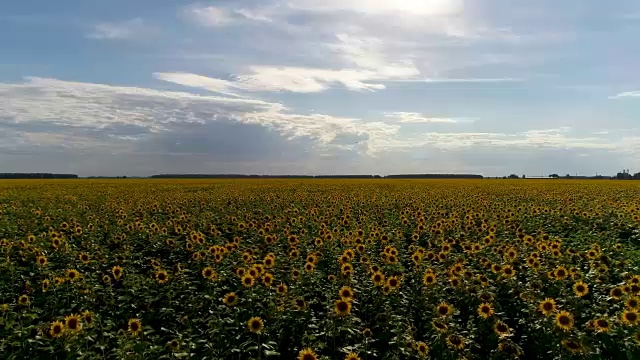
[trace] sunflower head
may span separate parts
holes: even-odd
[[[225,295],[223,299],[223,303],[228,306],[232,306],[236,304],[238,300],[238,298],[235,292],[230,292]]]
[[[345,360],[360,360],[360,357],[355,353],[350,353],[345,356]]]
[[[76,281],[79,277],[79,273],[77,270],[73,269],[68,269],[66,272],[66,276],[68,280],[72,282]]]
[[[253,286],[255,282],[255,278],[250,275],[247,274],[242,277],[242,285],[245,287],[251,287]]]
[[[478,307],[477,311],[480,317],[484,318],[485,319],[493,315],[494,314],[494,310],[492,305],[488,303],[483,303]]]
[[[118,280],[120,279],[123,273],[123,268],[119,266],[114,266],[112,269],[112,274],[115,279]]]
[[[592,323],[596,331],[605,333],[610,331],[611,329],[611,322],[608,320],[604,318],[600,318],[593,320]]]
[[[50,326],[49,330],[49,334],[53,337],[59,337],[64,334],[65,327],[64,329],[64,324],[60,321],[54,321]]]
[[[571,329],[572,328],[574,324],[574,320],[573,315],[566,311],[562,311],[557,314],[556,315],[555,320],[556,326],[563,330],[567,331]]]
[[[634,310],[624,310],[621,314],[621,319],[624,324],[631,326],[637,325],[640,321],[640,314]]]
[[[573,286],[573,290],[576,296],[581,297],[583,297],[587,295],[589,291],[589,288],[587,284],[581,281],[577,281]]]
[[[451,315],[453,312],[453,307],[450,305],[446,303],[440,303],[436,308],[436,312],[438,316],[445,317]]]
[[[88,310],[87,310],[82,313],[82,317],[85,323],[90,324],[93,322],[93,314]]]
[[[538,309],[545,315],[548,316],[552,314],[556,309],[556,305],[554,299],[548,298],[539,303]]]
[[[465,343],[464,338],[458,335],[452,334],[447,337],[447,344],[451,347],[455,349],[463,349],[465,345]]]
[[[583,349],[583,344],[576,340],[566,339],[562,341],[562,346],[567,350],[572,353],[578,353],[582,351]]]
[[[418,353],[419,357],[423,358],[424,356],[425,358],[429,351],[429,349],[428,345],[424,342],[418,342],[415,344],[415,348]]]
[[[30,301],[29,297],[26,295],[21,295],[20,297],[19,295],[18,302],[19,304],[25,306],[29,305]]]
[[[351,288],[347,286],[343,286],[339,291],[339,296],[344,299],[350,299],[354,297],[354,292]]]
[[[501,321],[497,321],[494,325],[494,332],[500,337],[504,337],[510,335],[511,332],[509,327],[505,323]]]
[[[310,348],[306,348],[306,349],[301,350],[298,354],[297,360],[316,360],[318,359],[318,355]]]
[[[73,314],[66,317],[65,318],[65,324],[66,330],[72,333],[78,332],[80,331],[82,327],[82,323],[79,316],[75,314]]]
[[[352,306],[350,301],[344,299],[340,299],[335,301],[334,306],[334,311],[338,316],[343,317],[349,315]]]
[[[250,332],[255,333],[261,333],[264,327],[264,325],[263,320],[259,317],[253,317],[247,322],[247,326]]]
[[[128,330],[133,336],[137,336],[142,330],[142,324],[140,320],[136,318],[133,318],[128,321]]]
[[[163,270],[158,270],[155,275],[155,277],[156,281],[160,284],[164,284],[169,280],[169,276],[167,272]]]

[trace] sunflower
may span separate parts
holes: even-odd
[[[611,324],[608,319],[603,318],[599,318],[594,320],[593,319],[592,323],[596,331],[599,332],[605,333],[610,331],[611,329]]]
[[[48,279],[44,279],[42,282],[42,292],[47,292],[50,286],[50,280]]]
[[[452,334],[447,337],[447,344],[451,347],[455,349],[463,349],[465,345],[465,341],[464,338],[458,335]]]
[[[276,292],[279,294],[286,294],[288,290],[288,288],[286,284],[282,283],[276,287]]]
[[[355,353],[350,353],[345,356],[345,360],[360,360],[359,356]]]
[[[488,318],[494,314],[494,309],[492,305],[488,303],[483,303],[478,307],[477,311],[480,316],[484,319]]]
[[[79,273],[77,270],[73,269],[69,269],[67,270],[66,271],[66,276],[69,281],[73,282],[79,278]]]
[[[306,309],[306,303],[304,299],[300,298],[294,300],[294,306],[298,311],[302,311]]]
[[[167,344],[170,349],[174,351],[178,350],[180,347],[180,341],[179,339],[176,339],[169,341]]]
[[[429,349],[428,345],[424,342],[417,342],[415,345],[415,347],[418,353],[419,357],[423,358],[426,357],[429,351]]]
[[[581,297],[585,296],[589,293],[589,288],[587,284],[581,281],[577,281],[573,286],[573,290],[576,296]]]
[[[80,253],[79,256],[80,261],[84,264],[88,264],[90,259],[88,254],[84,253]]]
[[[502,268],[502,273],[506,278],[510,278],[514,277],[516,273],[514,269],[509,265],[507,265]]]
[[[55,286],[59,286],[65,283],[65,278],[61,277],[54,277],[54,284]]]
[[[546,316],[548,316],[555,312],[556,308],[555,301],[553,300],[555,299],[547,298],[541,302],[538,306],[538,309]]]
[[[265,273],[263,276],[262,281],[265,286],[269,287],[272,285],[274,277],[273,274],[269,273]]]
[[[205,267],[201,272],[202,275],[205,279],[213,281],[214,280],[217,278],[217,273],[210,267]]]
[[[564,339],[566,340],[562,340],[562,346],[569,351],[573,353],[577,353],[582,351],[583,350],[583,346],[579,341],[573,340],[568,340]]]
[[[626,324],[626,325],[633,326],[637,325],[640,321],[640,314],[634,310],[624,310],[621,314],[621,318],[622,322]]]
[[[93,314],[88,310],[87,310],[82,313],[83,320],[88,324],[91,324],[93,321]]]
[[[36,258],[36,263],[40,266],[45,266],[47,263],[48,262],[46,257],[42,255]]]
[[[106,284],[110,284],[111,282],[111,277],[108,275],[103,275],[102,277],[102,281]]]
[[[343,317],[349,315],[352,306],[350,301],[344,299],[340,299],[335,301],[334,306],[334,311],[338,316]]]
[[[301,350],[298,354],[297,360],[316,360],[318,359],[318,355],[310,348],[306,348],[306,349]]]
[[[168,281],[169,277],[167,272],[163,270],[158,270],[155,275],[155,277],[156,281],[160,284],[164,284]]]
[[[354,296],[355,295],[353,290],[348,286],[343,286],[339,291],[339,296],[343,299],[348,300],[353,298]]]
[[[123,273],[123,268],[119,266],[115,266],[112,268],[112,272],[114,279],[119,280],[121,277]]]
[[[254,285],[255,281],[254,277],[251,276],[247,274],[242,277],[242,285],[245,287],[251,287]]]
[[[556,315],[555,320],[556,326],[566,331],[570,330],[573,326],[574,324],[574,320],[573,315],[566,311],[562,311],[557,314]]]
[[[54,321],[50,326],[49,330],[49,334],[53,337],[60,337],[64,332],[64,324],[60,321]]]
[[[261,333],[264,327],[263,320],[259,317],[253,317],[247,322],[247,326],[250,332],[259,334],[260,333]]]
[[[448,328],[448,326],[442,321],[438,319],[436,319],[431,322],[431,323],[435,330],[439,332],[439,333],[443,333],[447,332]]]
[[[308,262],[307,262],[304,267],[305,271],[310,272],[312,272],[315,268],[315,267],[314,263]]]
[[[615,287],[610,290],[610,297],[616,300],[620,300],[624,294],[624,292],[622,288],[620,287]]]
[[[556,280],[563,280],[567,278],[569,274],[567,269],[563,266],[560,266],[556,268],[556,269],[553,273],[554,276]]]
[[[424,276],[423,277],[423,284],[429,286],[435,284],[437,281],[436,275],[430,272],[426,272]]]
[[[634,296],[630,296],[625,302],[625,306],[629,309],[638,309],[640,306],[640,299]]]
[[[73,314],[66,317],[65,318],[65,324],[66,330],[67,330],[72,333],[76,333],[80,331],[82,328],[82,323],[79,316],[75,314]]]
[[[142,324],[140,320],[136,318],[133,318],[128,321],[128,330],[133,336],[137,336],[142,330]]]
[[[505,323],[501,321],[497,321],[494,325],[493,329],[496,334],[500,337],[505,337],[510,335],[511,331],[509,327]]]
[[[396,276],[392,276],[387,279],[386,284],[393,290],[395,290],[399,288],[400,284],[400,279]]]
[[[445,317],[451,315],[453,312],[453,308],[452,306],[448,304],[443,302],[436,307],[436,312],[438,316]]]
[[[20,297],[19,295],[18,302],[19,304],[25,306],[29,305],[30,301],[29,297],[26,295],[21,295]]]
[[[383,286],[385,282],[385,275],[378,271],[372,274],[371,279],[376,286]]]
[[[223,299],[223,303],[228,306],[232,306],[236,304],[238,300],[238,298],[235,292],[230,292],[225,295]]]

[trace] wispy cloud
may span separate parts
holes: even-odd
[[[613,96],[609,97],[611,99],[615,99],[629,97],[640,97],[640,91],[630,91],[628,92],[623,92]]]
[[[477,119],[473,118],[459,117],[433,117],[427,116],[423,114],[414,112],[390,112],[383,115],[387,118],[393,119],[398,123],[408,124],[431,123],[442,123],[447,124],[462,123],[466,123],[473,122]]]
[[[87,36],[88,38],[106,40],[120,40],[129,39],[146,35],[153,32],[154,28],[149,25],[141,18],[136,18],[123,22],[103,22],[96,24],[91,32]]]

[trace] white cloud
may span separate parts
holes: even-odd
[[[186,16],[201,25],[213,27],[222,27],[227,26],[233,23],[235,19],[231,12],[224,8],[212,6],[190,6],[184,10]]]
[[[640,91],[630,91],[628,92],[623,92],[616,95],[610,97],[611,99],[615,99],[627,97],[640,97]]]
[[[93,31],[86,36],[89,38],[107,40],[122,40],[137,37],[148,34],[153,31],[153,28],[146,24],[144,20],[140,18],[135,18],[131,20],[123,22],[102,22],[95,25]]]
[[[212,78],[190,73],[154,73],[153,76],[157,79],[185,86],[199,88],[227,95],[236,96],[241,96],[232,91],[231,89],[238,88],[235,83],[222,79]]]
[[[432,117],[426,116],[420,113],[412,112],[388,112],[390,113],[385,113],[385,117],[388,118],[395,119],[396,122],[401,123],[407,124],[428,123],[453,123],[472,122],[476,120],[473,118],[461,118],[439,117]]]
[[[374,0],[327,0],[323,1],[311,0],[294,0],[289,2],[289,5],[294,8],[310,11],[335,12],[346,11],[367,14],[386,15],[390,13],[398,13],[413,16],[447,16],[460,14],[464,9],[464,2],[461,0],[404,0],[396,1]]]

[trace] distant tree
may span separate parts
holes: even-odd
[[[554,174],[550,174],[548,177],[550,178],[557,179],[559,178],[559,175],[555,173]]]
[[[637,172],[639,173],[635,173],[633,176],[633,179],[636,180],[640,180],[640,172]]]
[[[571,178],[571,175],[570,174],[566,174],[565,177],[566,178]]]
[[[522,179],[526,179],[526,175],[524,173],[522,176]]]
[[[631,174],[630,175],[629,170],[624,170],[621,172],[617,173],[616,178],[616,179],[621,180],[630,180],[633,178]]]
[[[512,174],[507,177],[510,179],[519,179],[519,178],[516,174]]]

